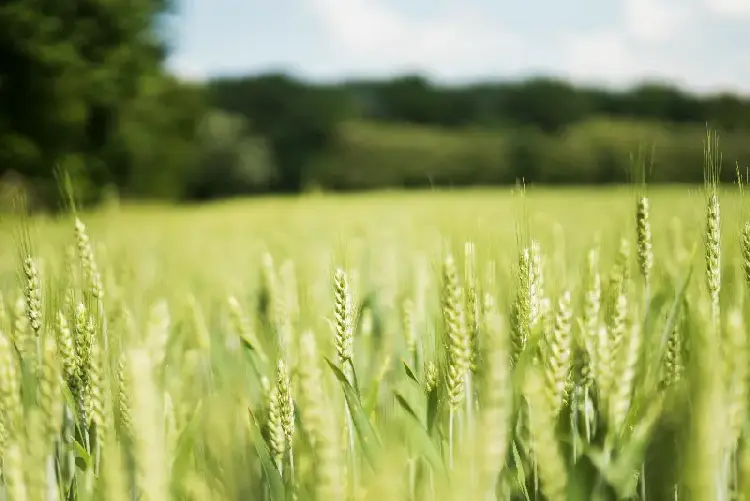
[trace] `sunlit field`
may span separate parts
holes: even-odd
[[[750,359],[744,298],[750,275],[750,216],[738,185],[657,187],[510,189],[376,193],[237,200],[198,206],[125,205],[91,212],[25,219],[9,215],[0,221],[0,446],[3,490],[8,500],[308,500],[379,499],[428,500],[750,499],[750,451],[747,447]]]

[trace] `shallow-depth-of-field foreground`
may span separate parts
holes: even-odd
[[[750,212],[737,185],[708,184],[704,187],[489,190],[388,193],[231,201],[199,207],[131,206],[45,218],[7,217],[0,222],[0,450],[3,499],[11,501],[402,500],[750,500],[749,398],[750,356],[745,297],[750,286]]]

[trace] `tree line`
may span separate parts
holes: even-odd
[[[750,125],[750,98],[726,94],[698,96],[664,84],[647,84],[625,91],[576,87],[564,81],[547,78],[456,86],[439,85],[417,75],[377,81],[351,81],[334,85],[307,82],[282,74],[213,79],[203,83],[182,82],[164,70],[171,46],[164,25],[175,9],[170,0],[76,0],[68,3],[51,0],[5,0],[0,7],[0,163],[0,204],[16,189],[25,189],[39,205],[53,206],[59,201],[58,174],[66,171],[83,201],[94,203],[109,195],[186,200],[275,192],[295,193],[311,189],[354,189],[512,183],[521,176],[529,183],[603,183],[624,181],[630,154],[641,145],[654,146],[655,181],[701,181],[702,137],[707,124],[721,132],[726,158],[750,164],[750,143],[744,140]]]
[[[647,83],[625,91],[578,87],[561,80],[540,77],[523,81],[476,84],[459,87],[439,86],[417,75],[369,82],[356,81],[335,85],[313,85],[279,74],[215,80],[208,83],[209,101],[217,109],[246,123],[248,133],[264,140],[273,166],[254,166],[267,173],[267,190],[296,191],[310,187],[341,190],[392,187],[460,186],[482,184],[510,184],[523,177],[528,183],[593,184],[626,182],[632,155],[640,148],[652,149],[652,182],[700,182],[702,178],[703,139],[707,125],[720,131],[727,159],[750,163],[750,144],[745,139],[750,127],[750,99],[730,94],[695,95],[665,84]],[[727,180],[735,169],[726,169]]]

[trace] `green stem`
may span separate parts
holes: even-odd
[[[586,436],[586,440],[589,445],[591,442],[592,432],[592,428],[591,423],[589,419],[589,415],[588,411],[590,402],[589,388],[584,388],[584,403],[583,401],[584,409],[584,427]]]
[[[452,470],[453,468],[453,448],[454,426],[454,416],[455,412],[452,407],[449,412],[449,469]]]
[[[349,442],[348,452],[350,461],[352,478],[351,493],[353,498],[356,497],[358,476],[355,449],[355,443],[353,419],[348,403],[345,400],[345,407],[346,425],[348,430]],[[346,360],[343,364],[346,379],[353,387],[354,383],[353,368],[353,362],[350,360]]]

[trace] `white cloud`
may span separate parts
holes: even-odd
[[[623,8],[624,12],[623,21],[623,28],[628,35],[638,42],[649,44],[656,44],[666,42],[673,42],[687,32],[688,27],[697,14],[693,6],[689,5],[688,0],[624,0]],[[721,1],[734,1],[732,0],[717,0]]]
[[[750,78],[749,65],[723,63],[718,65],[716,59],[707,63],[701,57],[695,58],[679,49],[686,42],[678,38],[674,44],[669,44],[664,47],[655,48],[635,42],[622,31],[602,30],[571,34],[563,38],[561,45],[562,56],[556,66],[557,71],[575,81],[616,86],[629,86],[647,80],[651,81],[655,79],[668,81],[678,86],[702,92],[747,92],[750,88],[746,83]]]
[[[488,66],[488,58],[505,58],[504,63],[513,65],[511,59],[520,52],[521,42],[515,35],[503,29],[496,21],[483,18],[480,13],[463,8],[459,10],[442,11],[418,20],[413,20],[379,0],[306,0],[336,45],[336,52],[345,54],[359,66],[371,70],[416,69],[448,74],[458,68],[468,72],[479,71]]]
[[[601,30],[578,34],[571,34],[564,38],[562,46],[563,50],[563,57],[561,61],[561,70],[573,78],[610,84],[633,80],[639,74],[638,59],[628,46],[627,39],[615,31],[609,30]]]
[[[705,7],[712,13],[722,17],[746,17],[750,18],[750,1],[746,0],[705,0]]]
[[[642,80],[663,79],[671,80],[679,85],[687,83],[696,85],[696,61],[685,55],[683,48],[690,43],[701,15],[701,6],[696,2],[709,0],[622,0],[622,17],[613,25],[605,26],[586,32],[572,32],[563,36],[562,50],[563,54],[560,70],[577,80],[617,85],[630,85]],[[707,79],[704,75],[700,83],[703,88],[716,82],[716,74]]]

